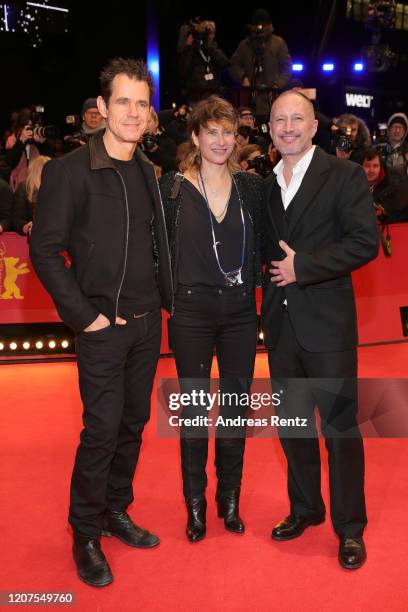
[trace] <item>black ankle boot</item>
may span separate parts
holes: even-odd
[[[74,532],[73,557],[77,567],[78,576],[86,583],[95,587],[100,587],[108,585],[113,581],[113,577],[110,568],[100,547],[99,539],[75,533]]]
[[[186,535],[190,542],[197,542],[204,538],[206,531],[206,511],[207,503],[205,498],[193,498],[189,499],[186,499],[186,505],[188,513],[188,521],[186,531]]]
[[[236,489],[222,495],[217,494],[216,498],[218,510],[218,517],[224,519],[225,528],[231,532],[243,534],[245,530],[245,526],[242,520],[239,516],[239,500],[240,490]]]

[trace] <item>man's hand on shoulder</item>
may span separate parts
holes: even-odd
[[[284,259],[280,261],[271,261],[272,266],[269,270],[271,274],[271,282],[273,282],[279,287],[283,287],[289,284],[296,282],[296,276],[294,266],[294,261],[295,251],[288,246],[285,241],[279,241],[279,245],[286,255]]]

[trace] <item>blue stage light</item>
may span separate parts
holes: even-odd
[[[295,72],[302,72],[304,69],[304,65],[301,63],[294,63],[292,66],[292,71]]]
[[[363,63],[361,62],[356,62],[355,64],[354,62],[353,68],[354,72],[363,72],[365,67]]]
[[[322,66],[322,71],[325,72],[332,72],[335,70],[335,66],[334,63],[330,62],[325,62]]]

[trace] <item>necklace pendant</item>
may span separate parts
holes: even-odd
[[[225,285],[226,287],[230,287],[237,286],[243,284],[242,276],[241,273],[241,269],[227,273],[224,274]]]

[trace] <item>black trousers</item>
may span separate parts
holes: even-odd
[[[221,393],[248,393],[252,380],[256,353],[257,319],[254,292],[238,286],[224,289],[179,288],[176,295],[174,314],[170,322],[171,340],[182,392],[191,393],[194,389],[208,392],[211,367],[215,348],[218,360]],[[240,488],[241,483],[245,442],[245,428],[238,426],[217,427],[215,443],[215,462],[218,481],[217,495],[221,497],[226,493]],[[204,497],[207,483],[206,468],[208,453],[208,431],[206,427],[181,427],[181,458],[184,495],[186,499]],[[234,402],[220,407],[220,414],[226,418],[241,416],[247,411]],[[206,405],[197,406],[189,405],[184,408],[183,418],[210,414]]]
[[[143,429],[150,416],[150,397],[160,349],[161,333],[161,310],[155,310],[138,319],[129,318],[126,325],[105,328],[96,332],[82,332],[77,336],[76,343],[80,391],[83,404],[83,420],[84,428],[81,433],[72,476],[69,521],[74,531],[92,537],[98,537],[101,531],[103,514],[106,509],[124,511],[133,500],[132,483],[140,449]]]
[[[364,492],[364,453],[363,442],[356,422],[357,406],[357,350],[328,353],[312,353],[304,350],[297,341],[290,320],[289,314],[285,313],[276,350],[269,351],[269,365],[272,379],[288,390],[278,413],[285,417],[304,417],[308,419],[307,431],[298,430],[296,437],[290,437],[289,428],[280,428],[279,435],[288,463],[288,490],[291,512],[303,516],[324,515],[325,508],[321,493],[321,470],[319,446],[314,413],[315,405],[318,405],[329,462],[330,498],[331,517],[335,531],[341,537],[360,537],[367,522]],[[293,385],[288,378],[330,379],[326,381],[293,381]]]

